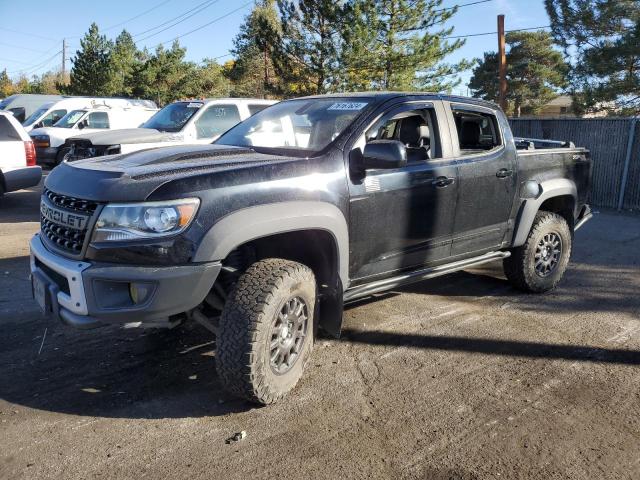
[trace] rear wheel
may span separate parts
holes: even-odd
[[[256,403],[265,404],[274,403],[288,393],[298,382],[312,350],[314,339],[314,310],[316,299],[316,284],[313,272],[303,264],[281,259],[266,259],[254,263],[238,280],[225,305],[220,321],[217,341],[216,364],[219,376],[225,388],[234,394]]]
[[[69,147],[60,147],[56,155],[56,165],[58,165],[62,163],[67,155],[71,152]]]
[[[561,216],[552,212],[540,211],[536,216],[530,232],[525,244],[512,250],[512,255],[504,260],[503,264],[506,277],[515,287],[525,291],[540,293],[553,289],[562,278],[569,262],[572,246],[572,235],[566,220]]]

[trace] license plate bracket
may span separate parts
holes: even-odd
[[[46,278],[37,272],[32,273],[32,292],[33,296],[43,313],[43,314],[47,315],[52,312],[49,287],[49,283]]]

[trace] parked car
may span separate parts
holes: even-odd
[[[48,127],[52,126],[68,113],[73,110],[77,110],[95,108],[96,105],[102,105],[106,103],[112,107],[126,108],[137,107],[157,111],[157,106],[154,101],[145,100],[114,98],[90,97],[65,97],[55,101],[44,103],[28,117],[24,120],[23,125],[28,132],[36,128]]]
[[[69,138],[65,147],[70,149],[69,161],[85,158],[120,153],[128,153],[144,149],[183,144],[209,144],[220,135],[236,124],[275,102],[271,100],[223,98],[192,101],[178,101],[166,106],[141,126],[141,128],[84,134]]]
[[[34,146],[29,136],[12,114],[7,112],[0,112],[0,196],[7,192],[15,191],[37,185],[41,181],[42,171],[41,167],[36,165],[36,154]]]
[[[31,267],[35,296],[42,309],[72,326],[87,328],[109,323],[168,328],[186,320],[197,320],[216,334],[216,368],[223,385],[236,395],[264,405],[277,401],[294,387],[312,350],[317,327],[339,336],[344,304],[414,282],[501,259],[507,278],[515,287],[532,293],[552,290],[562,278],[570,258],[575,231],[592,217],[587,201],[591,182],[590,152],[566,142],[514,141],[507,119],[496,105],[475,99],[433,94],[370,93],[304,98],[277,103],[236,125],[210,146],[179,146],[62,164],[48,176],[42,198],[42,229],[31,241]]]
[[[17,120],[21,123],[35,111],[44,103],[58,100],[64,97],[60,95],[23,94],[14,94],[0,101],[0,109],[9,112],[13,114]]]
[[[105,100],[99,103],[93,100],[88,106],[77,109],[71,110],[51,127],[46,127],[33,129],[30,133],[36,148],[39,163],[56,164],[61,163],[70,150],[65,144],[67,139],[81,131],[94,132],[138,126],[147,120],[159,110],[156,108],[140,102],[120,100]]]

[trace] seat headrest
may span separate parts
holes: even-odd
[[[424,120],[419,116],[416,115],[402,119],[399,136],[399,140],[407,146],[410,147],[420,147],[421,132],[421,128],[424,124]]]
[[[480,139],[481,131],[480,126],[477,122],[469,121],[464,121],[462,125],[460,137],[460,143],[462,147],[474,148],[478,147],[480,143]]]

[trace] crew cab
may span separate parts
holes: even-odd
[[[42,106],[52,113],[57,111],[61,113],[64,106],[75,103],[77,108],[71,109],[51,126],[47,127],[34,128],[30,133],[36,147],[38,162],[52,164],[58,164],[62,162],[70,151],[65,145],[66,139],[80,132],[101,132],[119,128],[136,127],[142,124],[158,111],[155,103],[145,100],[72,98],[62,101],[57,105]],[[46,111],[42,115],[47,116]]]
[[[171,147],[64,163],[47,177],[41,205],[41,231],[31,239],[31,267],[34,295],[44,310],[72,326],[87,328],[107,324],[169,328],[183,321],[197,321],[216,334],[216,368],[223,385],[235,394],[262,405],[277,401],[294,387],[311,352],[318,327],[333,335],[340,335],[344,304],[413,282],[498,260],[502,261],[506,276],[517,289],[545,293],[559,284],[569,261],[575,231],[592,216],[587,200],[590,188],[591,164],[589,152],[570,143],[514,139],[505,116],[493,103],[448,95],[401,93],[365,93],[293,99],[270,106],[224,133],[213,145]]]
[[[80,159],[119,153],[128,153],[144,149],[184,144],[208,144],[233,126],[275,102],[270,100],[227,98],[180,101],[167,105],[139,128],[125,129],[80,135],[69,138],[65,146],[71,152],[66,160],[71,161]]]
[[[0,197],[5,193],[31,187],[39,184],[42,176],[42,168],[36,165],[36,153],[32,142],[27,133],[11,112],[0,112]]]

